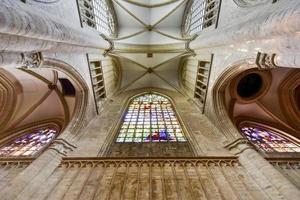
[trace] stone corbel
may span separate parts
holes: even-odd
[[[254,146],[245,138],[240,138],[236,140],[225,146],[225,148],[229,150],[229,151],[235,155],[238,155],[242,153],[247,149],[254,149]]]
[[[108,42],[109,42],[109,46],[110,44],[109,48],[104,51],[103,56],[105,57],[111,53],[115,48],[114,47],[114,42],[107,37],[106,35],[102,34],[100,34],[101,37]]]
[[[276,54],[269,54],[258,52],[257,55],[256,60],[256,64],[260,70],[270,70],[270,69],[279,67],[280,66],[276,65],[275,60]]]
[[[41,52],[36,52],[38,53],[21,53],[22,57],[22,61],[23,65],[22,68],[29,69],[33,68],[37,68],[41,65],[43,60]]]
[[[77,148],[76,146],[68,142],[64,139],[60,138],[58,138],[54,140],[53,141],[51,145],[48,149],[51,149],[55,151],[63,156],[67,156],[68,152],[72,151],[76,148]]]

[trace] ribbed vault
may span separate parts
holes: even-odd
[[[119,0],[113,0],[113,4],[118,20],[119,29],[118,38],[109,38],[113,43],[113,48],[108,54],[119,59],[122,67],[122,79],[120,91],[122,91],[139,88],[161,88],[180,91],[178,77],[178,67],[180,59],[184,56],[193,54],[188,47],[188,43],[190,42],[190,38],[183,38],[181,32],[182,20],[186,6],[187,0],[159,1],[141,1]]]

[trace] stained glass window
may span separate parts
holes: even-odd
[[[204,29],[216,23],[220,1],[218,0],[194,0],[189,2],[191,3],[187,5],[189,10],[185,17],[183,26],[183,34],[187,36],[190,36],[196,34],[200,32]]]
[[[137,97],[132,100],[126,113],[117,138],[116,142],[119,143],[138,142],[136,143],[145,142],[185,142],[186,140],[171,103],[170,100],[162,96],[155,94],[145,94]]]
[[[25,156],[32,156],[39,152],[41,150],[54,139],[58,132],[56,129],[50,128],[41,128],[29,133],[26,133],[23,135],[5,145],[0,148],[0,156],[8,157]]]
[[[272,130],[266,129],[259,127],[248,126],[244,126],[240,129],[246,137],[250,141],[259,148],[266,152],[300,152],[300,145],[293,141],[292,141],[286,137],[282,136],[278,133]]]
[[[110,36],[115,35],[116,31],[116,24],[114,16],[114,12],[111,5],[111,1],[105,0],[80,0],[79,3],[82,22],[102,33],[108,36]]]

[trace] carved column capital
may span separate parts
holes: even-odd
[[[225,146],[225,148],[229,150],[229,151],[235,155],[238,155],[245,151],[247,149],[255,149],[253,145],[250,142],[250,141],[245,138],[240,138],[236,140]]]
[[[21,53],[22,57],[23,68],[27,69],[34,68],[38,68],[42,63],[42,56],[41,52],[36,52],[38,53]]]
[[[256,60],[256,64],[260,70],[270,70],[270,69],[279,67],[280,66],[276,65],[275,60],[276,54],[269,54],[258,52],[257,55]]]

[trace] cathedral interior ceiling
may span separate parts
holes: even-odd
[[[116,14],[118,22],[118,38],[112,38],[115,48],[109,55],[116,57],[120,60],[122,68],[122,81],[120,91],[141,88],[151,88],[155,87],[173,90],[174,91],[179,90],[178,71],[179,65],[181,58],[191,54],[185,47],[189,39],[182,37],[181,30],[182,20],[187,1],[186,0],[166,1],[137,1],[127,1],[113,0],[113,4]]]

